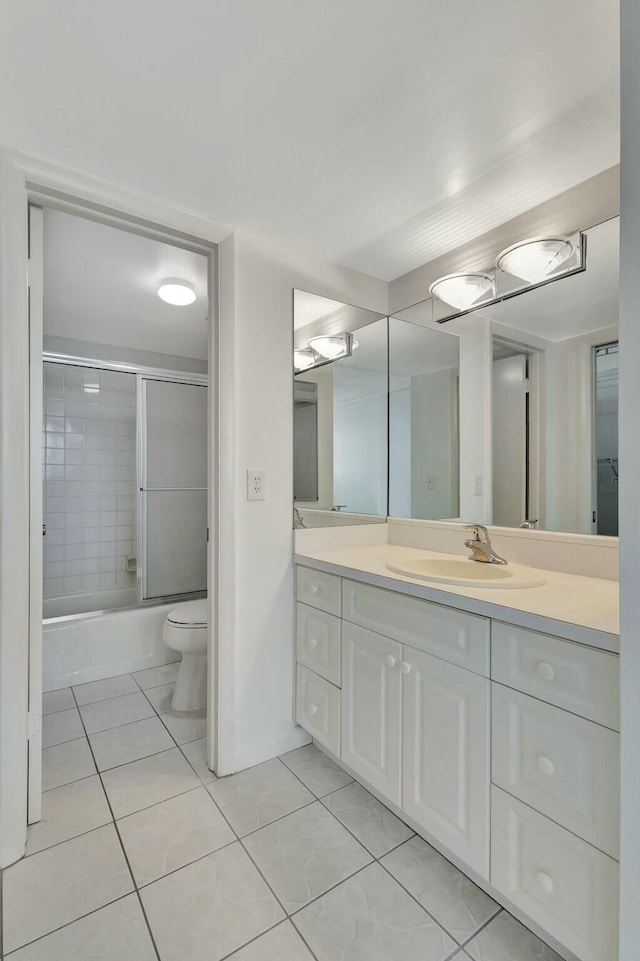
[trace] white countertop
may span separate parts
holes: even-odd
[[[615,653],[619,653],[619,586],[617,581],[545,570],[547,582],[544,586],[524,589],[481,588],[443,584],[433,584],[389,571],[386,562],[396,563],[407,557],[443,557],[436,552],[386,544],[370,546],[345,547],[322,551],[294,554],[294,562],[384,588],[422,598],[470,612],[506,621],[516,625],[548,633]]]

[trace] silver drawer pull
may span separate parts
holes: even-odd
[[[554,885],[552,877],[547,873],[542,871],[536,872],[536,879],[539,886],[544,893],[549,895],[553,893],[554,889]]]
[[[309,639],[309,644],[311,648],[315,648],[318,643],[317,638],[313,637]]]
[[[316,715],[318,711],[318,706],[315,704],[311,704],[310,707],[310,714],[312,715]]]
[[[540,772],[544,775],[550,777],[555,773],[555,767],[551,759],[546,756],[542,755],[537,758],[537,765]]]
[[[411,666],[408,662],[402,660],[401,665],[401,672],[405,675],[409,675],[411,671],[412,667]]]
[[[318,585],[314,584],[310,585],[309,590],[312,595],[316,595],[319,593],[319,589]]]
[[[397,659],[392,655],[391,654],[387,654],[385,659],[388,667],[391,668],[395,667],[397,663]]]
[[[547,681],[553,680],[555,676],[555,672],[553,667],[547,662],[542,661],[537,664],[537,672],[539,676],[543,679]]]

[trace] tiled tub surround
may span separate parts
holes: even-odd
[[[296,718],[343,766],[490,894],[517,914],[567,958],[594,961],[616,956],[617,925],[619,768],[619,666],[616,654],[614,582],[549,571],[549,590],[485,591],[440,587],[436,590],[408,579],[386,576],[384,559],[396,546],[369,544],[297,557],[297,647]],[[611,609],[599,609],[597,590]],[[568,620],[575,610],[577,624]]]
[[[44,434],[44,520],[47,532],[44,541],[44,608],[47,617],[47,599],[105,590],[120,605],[115,589],[135,589],[136,575],[126,567],[136,555],[135,446],[136,404],[136,376],[132,374],[44,362]],[[75,613],[71,599],[67,613]]]
[[[560,961],[554,953],[312,744],[219,781],[207,770],[200,718],[176,719],[166,709],[176,669],[165,667],[46,694],[43,703],[47,741],[42,822],[29,828],[27,857],[3,873],[3,958],[9,961],[204,961],[449,961]],[[106,744],[112,753],[109,762],[102,752]]]

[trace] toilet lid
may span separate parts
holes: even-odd
[[[171,610],[167,616],[167,621],[185,627],[189,627],[198,628],[207,627],[207,607],[208,603],[206,599],[202,599],[184,603]]]

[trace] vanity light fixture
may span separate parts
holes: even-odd
[[[295,371],[301,371],[309,369],[316,363],[317,355],[313,349],[309,348],[294,349],[294,367]]]
[[[195,302],[196,298],[196,293],[192,286],[184,281],[171,279],[163,282],[159,287],[157,292],[159,297],[164,301],[169,304],[177,306],[187,306]]]
[[[342,333],[334,335],[324,335],[315,337],[309,340],[308,347],[317,353],[324,360],[336,360],[340,358],[350,356],[352,352],[358,345],[350,333]]]
[[[494,290],[494,283],[492,277],[487,273],[451,274],[438,279],[432,283],[429,289],[431,295],[451,306],[462,311],[469,309],[479,300],[488,296],[493,296]]]
[[[568,240],[556,237],[535,239],[517,243],[509,247],[498,255],[495,266],[513,276],[532,283],[539,283],[547,279],[573,255],[575,246]]]

